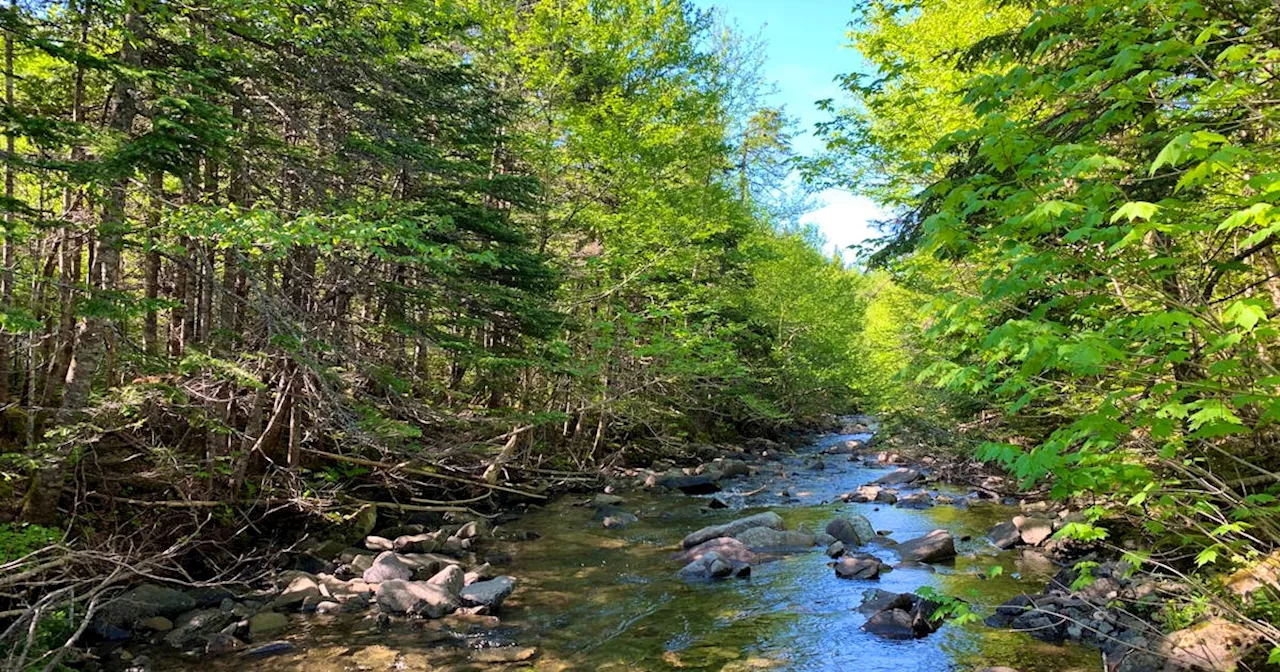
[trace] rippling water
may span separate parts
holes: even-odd
[[[827,436],[784,462],[767,464],[760,475],[724,482],[730,509],[708,510],[708,497],[628,493],[624,506],[642,520],[622,530],[604,530],[578,498],[566,498],[531,513],[510,527],[540,533],[540,539],[507,545],[515,560],[505,571],[519,578],[519,588],[503,607],[502,626],[443,629],[435,622],[409,624],[378,631],[367,618],[355,622],[300,616],[288,636],[299,649],[290,654],[256,662],[202,661],[201,665],[219,669],[306,670],[404,669],[687,670],[857,670],[861,672],[968,671],[994,665],[1014,666],[1023,672],[1065,672],[1097,669],[1097,654],[1080,647],[1046,645],[1020,633],[997,632],[979,624],[946,626],[926,639],[904,642],[882,640],[859,630],[866,618],[856,610],[865,591],[876,588],[905,593],[926,585],[981,605],[992,606],[1022,591],[1039,592],[1053,568],[1021,566],[1017,552],[998,552],[983,539],[988,527],[1017,513],[1015,508],[994,505],[907,510],[876,504],[845,504],[834,500],[884,472],[839,455],[823,457],[826,469],[818,470],[805,463],[823,447],[863,435]],[[784,556],[755,566],[750,579],[692,584],[677,580],[670,556],[688,531],[763,510],[777,510],[789,525],[819,532],[835,515],[858,512],[899,542],[941,527],[970,540],[959,543],[956,563],[929,569],[897,569],[872,582],[837,579],[820,549]],[[475,648],[492,645],[538,646],[538,657],[524,663],[496,666],[471,660]],[[864,548],[895,564],[897,555],[885,548]],[[997,578],[981,578],[995,564],[1004,569]],[[757,496],[741,496],[763,485],[769,487]]]

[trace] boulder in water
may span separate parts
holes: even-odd
[[[942,562],[956,557],[956,551],[953,536],[945,530],[938,529],[930,532],[922,537],[902,542],[895,548],[904,561],[931,562]]]
[[[815,541],[814,535],[800,531],[787,531],[764,527],[753,527],[736,534],[733,536],[754,551],[779,552],[791,550],[802,550],[810,548],[814,545]]]
[[[882,563],[876,558],[872,556],[859,554],[855,556],[847,556],[838,561],[834,566],[836,576],[843,579],[864,580],[878,579],[881,572]]]
[[[754,564],[758,561],[758,557],[755,553],[739,540],[731,537],[720,537],[709,540],[675,555],[671,558],[678,562],[687,564],[694,561],[708,553],[713,552],[726,561],[747,564]]]
[[[721,491],[718,482],[719,473],[707,473],[696,475],[682,475],[669,474],[658,477],[655,482],[656,486],[679,490],[688,495],[710,494]]]
[[[381,583],[378,591],[377,604],[385,611],[398,614],[420,615],[430,618],[439,618],[456,610],[459,605],[458,599],[443,586],[419,581],[408,581],[400,579],[393,579]]]
[[[745,530],[756,527],[763,527],[777,529],[782,529],[783,521],[779,515],[773,512],[764,512],[729,522],[724,524],[705,527],[686,536],[682,541],[682,545],[685,549],[697,546],[709,540],[721,537],[732,537]]]
[[[745,563],[737,562],[723,558],[716,551],[709,551],[689,563],[679,571],[679,576],[684,579],[703,580],[708,580],[728,578],[732,576],[743,577],[750,576],[751,566]]]
[[[513,591],[517,581],[511,576],[500,576],[493,579],[477,582],[467,586],[459,593],[464,604],[475,606],[484,606],[496,610]]]
[[[465,586],[465,574],[460,566],[452,563],[428,579],[428,583],[440,586],[444,588],[452,595],[458,595]]]
[[[840,541],[848,545],[857,546],[868,543],[877,536],[869,520],[857,513],[847,517],[834,519],[826,525],[825,532]]]
[[[915,509],[925,509],[934,507],[934,499],[926,492],[917,492],[898,499],[895,505],[900,508]]]
[[[921,478],[920,472],[914,469],[908,468],[898,468],[872,481],[871,485],[903,485],[913,483]]]

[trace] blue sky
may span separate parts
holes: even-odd
[[[759,33],[767,43],[766,76],[776,83],[778,91],[769,104],[783,105],[791,116],[798,119],[804,132],[793,142],[798,152],[811,153],[821,145],[810,133],[814,123],[825,119],[813,103],[824,98],[841,99],[841,89],[833,80],[837,75],[870,70],[855,51],[846,46],[848,24],[852,17],[853,0],[694,0],[694,4],[702,8],[719,7],[747,34]],[[838,190],[827,190],[818,195],[820,208],[804,217],[802,221],[816,224],[823,233],[832,249],[842,248],[877,235],[868,223],[884,214],[872,201]]]

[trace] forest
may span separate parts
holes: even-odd
[[[821,152],[796,152],[797,121],[772,101],[760,39],[719,11],[684,0],[13,0],[0,10],[4,49],[2,248],[0,252],[0,653],[4,669],[82,669],[114,599],[144,580],[187,586],[249,585],[308,540],[378,520],[497,520],[652,469],[708,462],[747,441],[776,444],[858,412],[884,425],[876,440],[938,464],[1004,478],[1012,501],[1044,500],[1074,512],[1053,537],[1092,553],[1067,563],[1083,575],[1111,561],[1179,584],[1155,623],[1167,633],[1205,621],[1238,631],[1230,664],[1249,670],[1280,662],[1280,473],[1280,333],[1270,317],[1280,309],[1280,146],[1280,6],[1261,0],[858,0],[850,4],[849,45],[872,69],[840,78],[844,97],[819,101]],[[824,187],[870,197],[890,214],[866,249],[837,256],[802,218]],[[936,596],[948,618],[972,616],[968,604]]]

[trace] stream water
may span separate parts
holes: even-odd
[[[369,618],[299,616],[286,636],[296,648],[292,652],[259,661],[201,660],[199,666],[211,669],[306,670],[477,669],[600,670],[858,670],[862,672],[963,672],[1001,665],[1027,672],[1071,672],[1097,669],[1097,653],[1081,647],[1046,645],[1024,634],[993,630],[979,623],[946,625],[926,639],[886,641],[859,630],[866,617],[857,611],[865,591],[875,588],[904,593],[925,586],[983,605],[993,605],[1021,592],[1038,592],[1055,569],[1042,563],[1026,563],[1017,551],[999,552],[983,538],[990,526],[1017,513],[1016,507],[989,504],[912,510],[877,504],[839,503],[838,497],[886,471],[840,455],[823,457],[824,469],[813,468],[814,455],[837,442],[869,435],[828,435],[780,462],[766,463],[760,474],[725,482],[719,497],[731,507],[712,511],[707,497],[631,492],[624,506],[641,520],[621,530],[605,530],[578,498],[565,498],[533,511],[508,527],[540,534],[537,540],[503,544],[514,560],[504,571],[518,578],[519,587],[503,606],[500,624],[427,621],[378,629]],[[790,527],[819,531],[837,514],[860,513],[899,542],[944,527],[957,537],[959,556],[953,564],[893,570],[875,581],[837,579],[821,549],[788,555],[756,565],[750,578],[690,584],[675,577],[679,566],[669,558],[685,533],[766,509],[778,512]],[[483,663],[476,650],[495,645],[537,646],[537,655],[524,663]],[[872,545],[864,549],[896,564],[894,551]],[[996,577],[986,578],[993,566],[1003,567]],[[741,495],[767,485],[759,495]]]

